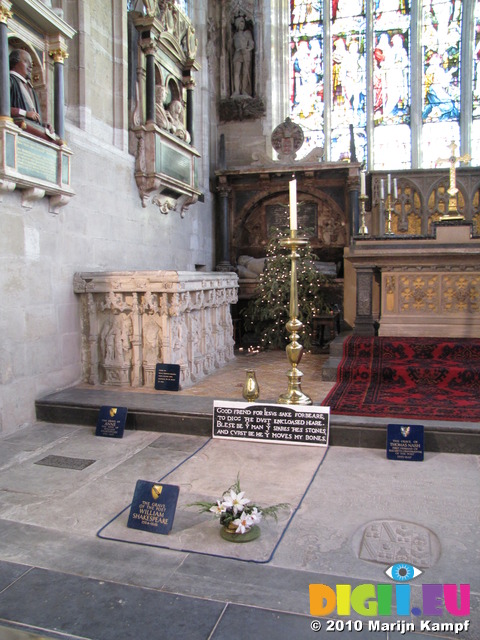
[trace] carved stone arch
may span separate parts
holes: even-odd
[[[281,228],[288,229],[289,221],[288,205],[289,199],[288,185],[270,186],[247,201],[237,213],[232,236],[233,252],[235,260],[240,255],[251,255],[258,258],[264,256],[272,228]],[[317,188],[299,185],[297,194],[299,227],[300,233],[302,225],[310,230],[309,237],[312,248],[322,255],[321,259],[339,261],[348,242],[345,213],[336,201],[326,192]]]
[[[155,86],[156,86],[160,85],[165,86],[164,77],[163,79],[162,69],[160,65],[159,65],[157,61],[155,61]]]
[[[182,91],[180,87],[177,79],[173,75],[169,75],[166,79],[165,84],[167,91],[167,105],[174,100],[180,100],[183,105],[183,100]]]
[[[429,215],[429,226],[433,222],[437,220],[443,215],[448,214],[449,196],[448,192],[449,184],[448,176],[442,176],[435,180],[431,184],[429,190],[426,196],[426,203]],[[462,214],[465,210],[466,194],[459,184],[456,185],[458,192],[458,212]]]

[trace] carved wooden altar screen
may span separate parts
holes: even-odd
[[[242,170],[217,172],[217,189],[221,201],[228,207],[229,227],[229,254],[232,265],[236,265],[239,256],[248,255],[257,258],[264,257],[269,240],[278,230],[288,229],[289,219],[288,206],[289,202],[288,185],[294,172],[297,180],[297,192],[299,233],[307,235],[314,251],[320,261],[339,263],[341,269],[344,247],[348,245],[352,232],[359,186],[359,165],[355,163],[317,163],[303,168],[300,164],[289,166],[279,166],[259,169],[249,168]],[[240,280],[240,297],[244,297],[245,286]]]

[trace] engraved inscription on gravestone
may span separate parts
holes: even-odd
[[[430,530],[420,525],[414,523],[394,520],[377,520],[363,526],[354,536],[354,546],[358,546],[358,555],[360,559],[381,563],[386,565],[398,563],[408,563],[423,569],[433,566],[437,561],[440,555],[440,543],[437,536]]]
[[[175,485],[160,484],[142,480],[138,480],[136,486],[127,525],[130,528],[147,531],[160,534],[168,534],[172,529],[176,508],[179,492],[179,487]]]

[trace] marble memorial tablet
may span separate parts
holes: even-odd
[[[130,528],[161,534],[168,534],[172,528],[174,519],[179,492],[179,487],[175,485],[160,484],[142,480],[138,480],[136,486],[127,525]]]
[[[418,425],[389,424],[387,428],[387,458],[393,460],[424,461],[424,425]]]
[[[180,365],[176,364],[159,364],[156,365],[155,380],[155,390],[179,391]]]
[[[96,436],[119,438],[123,437],[127,414],[128,409],[125,407],[119,407],[101,406],[96,427]]]

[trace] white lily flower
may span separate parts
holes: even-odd
[[[225,494],[223,498],[223,504],[228,508],[233,508],[234,515],[242,511],[244,506],[250,502],[250,500],[244,497],[245,492],[235,493],[232,489],[229,494]]]
[[[233,522],[234,525],[237,526],[236,533],[245,533],[251,526],[251,519],[249,515],[244,512],[242,512],[239,517],[235,520]]]
[[[257,507],[254,507],[251,512],[250,515],[251,521],[252,519],[252,524],[256,524],[261,521],[262,516],[262,512],[258,511]]]
[[[209,511],[213,512],[216,515],[220,516],[221,514],[226,512],[226,508],[224,504],[217,500],[217,504],[210,507]]]

